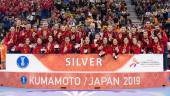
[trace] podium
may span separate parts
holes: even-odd
[[[163,72],[163,54],[133,54],[135,55],[129,54],[119,55],[116,61],[111,55],[107,55],[103,57],[99,57],[98,54],[6,54],[6,69],[0,71],[0,85],[9,87],[26,88],[50,89],[63,90],[110,90],[114,89],[138,88],[152,88],[164,86],[170,86],[170,72]]]

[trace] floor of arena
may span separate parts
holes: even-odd
[[[42,90],[38,89],[22,89],[14,88],[4,87],[0,87],[0,96],[37,96],[39,93],[39,96],[170,96],[170,87],[155,88],[141,89],[115,89],[111,91],[58,91],[54,90],[40,89]]]

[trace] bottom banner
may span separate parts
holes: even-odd
[[[62,89],[69,90],[96,90],[94,89],[101,90],[111,90],[117,88],[152,88],[164,86],[170,86],[170,72],[149,73],[23,73],[5,72],[0,72],[0,77],[1,75],[0,81],[0,85],[3,86],[11,87],[24,88],[44,88],[51,89],[64,90]]]

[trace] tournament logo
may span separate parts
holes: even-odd
[[[25,56],[20,56],[17,60],[17,64],[19,68],[26,68],[29,64],[29,59]]]
[[[23,85],[27,84],[27,77],[26,76],[22,76],[20,79],[22,84]]]
[[[132,62],[134,62],[130,64],[130,67],[134,67],[133,68],[137,66],[139,64],[140,64],[138,60],[135,58],[134,58]]]

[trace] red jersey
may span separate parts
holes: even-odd
[[[27,54],[31,53],[31,49],[29,45],[24,44],[24,46],[19,48],[20,52],[23,54]]]
[[[41,53],[41,49],[44,47],[41,45],[37,45],[33,50],[33,54],[40,54]]]
[[[131,47],[131,52],[134,54],[140,54],[141,52],[141,47],[137,45],[134,45],[134,43]]]
[[[80,49],[80,53],[83,54],[91,53],[91,46],[88,44],[83,45]]]
[[[51,53],[49,54],[54,53],[55,49],[54,51],[54,43],[47,43],[46,46],[46,53]]]
[[[109,45],[102,45],[103,47],[102,51],[103,50],[105,52],[107,53],[105,54],[112,54],[113,50],[112,52],[112,47]]]
[[[19,43],[17,41],[18,37],[18,33],[16,32],[9,32],[4,39],[4,43],[7,47],[9,50],[13,45],[17,45]]]
[[[119,53],[120,51],[120,49],[118,45],[112,45],[112,53]]]
[[[19,40],[18,42],[20,43],[24,43],[24,41],[26,38],[30,38],[30,36],[31,32],[28,30],[24,30],[19,32],[19,38],[18,36]]]
[[[130,52],[130,46],[125,44],[120,48],[120,53],[123,54],[129,54]]]
[[[68,44],[65,43],[61,44],[61,53],[63,54],[67,53],[71,53],[72,49],[72,44],[70,43]]]
[[[158,44],[154,44],[153,47],[153,53],[160,54],[164,53],[164,48],[162,44],[156,43]]]

